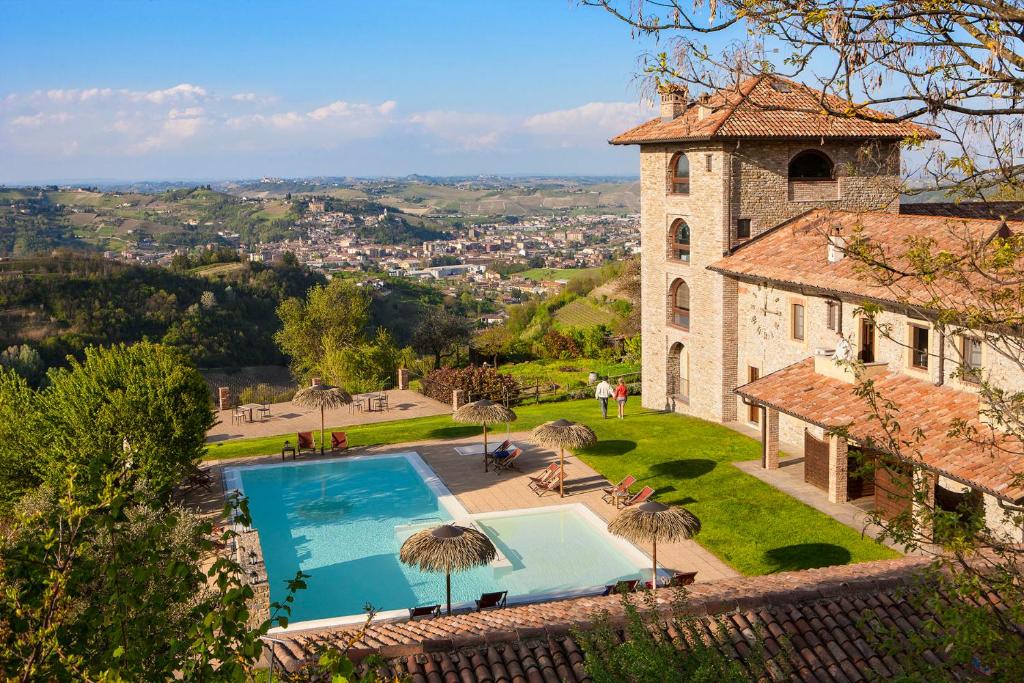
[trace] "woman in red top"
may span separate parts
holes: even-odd
[[[627,388],[622,379],[620,379],[614,390],[613,395],[617,403],[618,411],[618,419],[624,419],[624,408],[627,398],[628,393]]]

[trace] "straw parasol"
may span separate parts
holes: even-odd
[[[636,543],[651,542],[653,547],[652,557],[653,561],[652,590],[657,588],[657,544],[659,540],[668,542],[690,538],[700,531],[701,525],[699,519],[685,508],[668,506],[656,501],[647,501],[634,507],[627,508],[608,525],[608,531]]]
[[[408,538],[401,547],[399,557],[401,562],[408,565],[417,565],[421,571],[446,572],[446,591],[447,613],[451,616],[451,571],[462,571],[487,564],[496,558],[496,549],[490,539],[482,532],[472,528],[448,524],[418,532]]]
[[[344,389],[336,386],[318,383],[300,390],[293,396],[293,402],[299,405],[312,408],[319,408],[321,413],[321,455],[324,451],[324,410],[337,408],[352,402],[351,395]]]
[[[535,428],[532,433],[533,440],[546,447],[559,449],[560,459],[559,481],[560,497],[564,497],[564,449],[576,450],[594,445],[597,440],[593,431],[587,426],[564,419],[559,419],[544,423]]]
[[[516,420],[517,416],[512,410],[499,403],[494,402],[488,399],[484,399],[462,405],[453,414],[453,418],[456,422],[474,424],[479,424],[483,426],[484,451],[484,458],[485,472],[488,468],[487,461],[488,452],[487,447],[487,431],[488,425],[498,423],[508,423]]]

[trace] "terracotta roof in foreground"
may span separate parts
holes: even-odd
[[[1001,440],[1000,448],[970,442],[966,438],[948,435],[950,428],[958,420],[975,427],[983,437],[990,429],[978,420],[979,400],[977,395],[902,374],[886,371],[873,378],[875,389],[884,401],[891,401],[896,407],[895,419],[905,428],[899,440],[911,442],[900,455],[939,473],[1013,502],[1024,500],[1024,488],[1015,480],[1021,456],[1020,444],[1010,439]],[[815,370],[813,357],[770,374],[736,389],[737,394],[805,421],[827,428],[848,426],[850,437],[862,441],[873,439],[884,444],[885,435],[866,401],[855,394],[856,385],[819,374]]]
[[[832,112],[850,112],[849,117],[826,114],[822,107],[822,92],[805,85],[776,76],[763,75],[750,78],[737,85],[714,92],[700,106],[695,102],[681,115],[671,120],[653,119],[612,138],[611,144],[632,144],[717,139],[760,138],[847,138],[900,139],[917,136],[926,139],[937,139],[939,135],[926,127],[907,121],[899,121],[887,114],[872,109],[860,108],[833,95],[825,95],[825,100]]]
[[[901,670],[899,661],[879,646],[879,629],[887,629],[897,642],[912,638],[930,617],[917,602],[904,599],[927,560],[918,556],[899,559],[716,581],[687,587],[687,610],[704,634],[725,656],[742,661],[748,656],[768,655],[770,676],[775,680],[826,681],[859,681],[891,678]],[[606,612],[615,628],[622,626],[624,612],[620,596],[575,599],[510,607],[492,612],[463,614],[424,621],[373,625],[352,655],[358,659],[372,652],[384,656],[392,672],[409,677],[415,683],[458,682],[466,683],[587,682],[583,652],[571,633],[574,628],[586,629],[600,612]],[[320,646],[341,645],[353,632],[329,629],[278,635],[287,642],[277,647],[279,661],[293,671]],[[668,615],[675,593],[660,590],[656,608]],[[926,663],[942,666],[942,653],[924,652]],[[680,636],[671,626],[663,624],[665,635]],[[761,651],[752,646],[754,633],[761,639]]]
[[[863,239],[884,250],[886,262],[896,268],[906,265],[904,257],[917,241],[926,238],[932,241],[933,252],[944,249],[954,254],[964,254],[967,249],[994,235],[1004,223],[1000,220],[921,215],[907,215],[884,212],[853,212],[816,208],[765,232],[737,248],[729,255],[711,265],[708,269],[744,279],[808,287],[819,291],[853,295],[875,300],[928,306],[936,301],[968,303],[971,289],[947,280],[929,284],[926,289],[917,279],[911,278],[884,284],[866,273],[864,265],[857,259],[848,256],[830,264],[828,260],[829,235],[836,231],[846,240]],[[1016,233],[1024,232],[1024,222],[1005,223]],[[992,290],[991,282],[981,282],[982,291]]]

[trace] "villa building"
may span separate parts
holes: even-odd
[[[1021,540],[1021,528],[1008,521],[1006,511],[1024,502],[1019,453],[987,449],[946,435],[954,419],[982,428],[977,391],[956,372],[961,361],[977,368],[1006,390],[1024,390],[1022,373],[978,336],[943,337],[909,300],[928,301],[922,293],[910,292],[900,303],[890,291],[866,279],[843,252],[844,240],[856,230],[882,245],[898,248],[909,235],[949,241],[951,220],[957,231],[984,239],[1002,230],[1024,230],[1022,224],[900,204],[900,144],[905,138],[936,139],[934,131],[877,113],[873,120],[832,118],[819,113],[820,93],[790,80],[765,75],[693,102],[676,92],[662,94],[661,116],[615,137],[611,144],[640,146],[642,268],[643,404],[723,423],[747,423],[762,430],[765,468],[778,468],[780,441],[804,450],[805,480],[824,489],[833,503],[870,495],[886,516],[908,509],[909,497],[890,494],[918,486],[938,505],[952,509],[966,501],[983,507],[989,524]],[[882,449],[866,454],[882,463],[870,481],[854,477],[852,451],[880,437],[865,402],[856,396],[853,372],[833,360],[833,350],[848,343],[881,394],[897,403],[903,431],[919,430],[920,437],[900,461]],[[883,308],[873,322],[858,313],[865,301]],[[830,434],[830,429],[850,424],[849,439]],[[845,103],[834,99],[831,107],[841,111]]]

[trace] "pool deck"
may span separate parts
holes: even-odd
[[[423,441],[350,449],[348,455],[367,455],[417,451],[469,513],[478,513],[544,507],[568,503],[581,503],[607,522],[619,514],[615,507],[603,501],[601,488],[610,485],[601,475],[578,459],[566,454],[566,498],[550,493],[540,498],[528,488],[528,475],[537,473],[559,457],[557,453],[529,443],[529,432],[512,432],[508,438],[523,449],[523,454],[518,460],[521,471],[497,474],[493,471],[484,472],[482,457],[457,454],[455,447],[482,442],[479,436],[461,439]],[[660,544],[658,550],[659,566],[678,571],[696,571],[698,583],[739,576],[737,572],[694,541],[685,541]],[[217,461],[211,465],[217,480],[221,481],[223,468],[242,465],[280,462],[280,456],[272,455]],[[209,512],[218,511],[223,504],[223,496],[218,492],[205,496],[205,500],[189,500]],[[501,442],[505,434],[494,434],[494,443]],[[637,546],[646,556],[650,557],[650,548]],[[305,455],[303,459],[319,459],[320,456]]]

